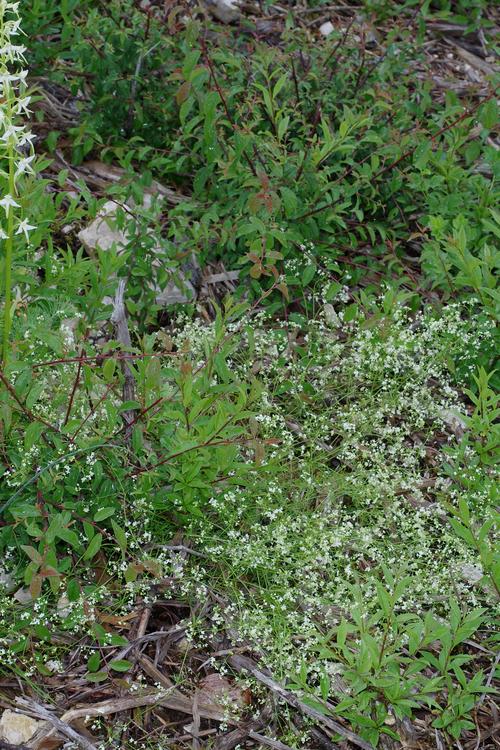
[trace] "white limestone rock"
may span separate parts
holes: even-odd
[[[36,720],[32,718],[15,712],[9,709],[4,710],[0,719],[0,738],[6,742],[15,745],[22,745],[28,742],[44,722]]]
[[[241,16],[237,0],[207,0],[208,7],[212,15],[218,20],[227,24],[236,22]]]
[[[319,30],[322,36],[327,37],[333,32],[335,27],[333,25],[330,21],[327,21],[320,26]]]
[[[97,248],[103,251],[107,251],[114,247],[119,255],[128,243],[127,234],[115,226],[117,206],[113,201],[107,201],[102,207],[100,212],[92,222],[78,233],[78,239],[92,256]],[[149,284],[156,292],[156,304],[163,306],[174,304],[185,304],[193,301],[196,297],[196,292],[192,283],[180,270],[177,274],[181,283],[176,283],[173,279],[168,281],[164,288]],[[162,262],[163,249],[159,246],[153,250],[156,258],[153,262],[153,266],[160,267]],[[144,197],[144,207],[149,208],[153,197],[147,193]],[[106,303],[112,303],[107,298]]]

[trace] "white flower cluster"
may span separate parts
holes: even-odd
[[[28,218],[16,218],[16,209],[20,208],[18,201],[18,179],[24,174],[32,172],[32,164],[35,154],[27,155],[32,149],[34,134],[26,129],[20,118],[29,113],[30,97],[25,95],[27,70],[24,69],[26,48],[19,44],[14,43],[21,34],[20,20],[18,12],[19,2],[11,2],[0,0],[0,89],[2,102],[0,106],[0,174],[4,182],[0,204],[5,213],[5,219],[0,222],[0,239],[4,240],[11,239],[13,234],[22,235],[28,240],[29,234],[35,227],[29,223]]]
[[[187,531],[210,561],[201,565],[196,557],[184,561],[181,591],[186,598],[203,598],[202,591],[213,586],[214,566],[220,565],[220,581],[227,581],[230,603],[213,612],[207,635],[212,638],[220,629],[230,630],[234,643],[256,643],[276,675],[286,677],[299,670],[304,654],[308,654],[309,675],[336,674],[338,664],[317,655],[319,641],[353,606],[353,586],[360,585],[366,614],[372,614],[379,607],[376,581],[384,564],[398,577],[411,576],[412,584],[399,600],[396,611],[414,614],[445,613],[450,592],[466,607],[482,606],[491,597],[479,582],[484,574],[478,557],[447,523],[446,507],[466,500],[481,524],[488,516],[494,481],[489,470],[478,469],[467,456],[463,486],[450,480],[446,466],[453,451],[461,447],[443,415],[467,413],[464,402],[447,360],[458,362],[461,372],[473,371],[480,351],[491,344],[493,327],[475,322],[467,305],[449,305],[438,317],[431,313],[411,315],[404,308],[392,310],[390,318],[375,327],[372,320],[344,324],[340,305],[348,290],[338,289],[339,321],[333,327],[326,317],[309,323],[306,332],[272,326],[260,314],[252,319],[251,355],[246,359],[247,329],[243,326],[231,355],[231,369],[242,379],[256,372],[263,387],[255,419],[260,439],[279,437],[277,443],[266,448],[264,480],[256,473],[240,486],[216,486],[203,519],[194,519]],[[187,337],[193,358],[201,357],[206,344],[213,342],[213,328],[180,321],[174,336],[178,347]],[[196,629],[196,643],[203,641],[203,633]]]

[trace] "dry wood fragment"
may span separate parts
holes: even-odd
[[[68,738],[85,750],[97,750],[95,745],[76,731],[66,722],[58,717],[50,710],[30,699],[18,697],[15,702],[29,714],[45,721],[52,725],[52,728],[45,728],[36,733],[29,743],[29,747],[38,748],[47,737],[56,732]]]
[[[198,713],[200,717],[217,721],[228,721],[229,724],[236,725],[238,721],[234,718],[228,717],[227,711],[216,704],[212,702],[208,703],[204,700],[205,695],[196,694],[192,697],[188,697],[182,694],[174,685],[167,676],[156,667],[151,659],[145,655],[141,655],[138,661],[146,674],[158,683],[164,686],[169,686],[170,693],[168,699],[162,699],[161,705],[166,707],[195,717]]]
[[[240,273],[239,271],[224,271],[226,272],[214,273],[209,275],[205,277],[204,282],[206,284],[214,284],[224,282],[232,281],[236,281],[239,279]]]
[[[272,748],[275,750],[291,750],[290,746],[285,744],[280,741],[273,739],[254,731],[250,731],[248,735],[251,739],[253,739],[261,745],[264,745]]]
[[[476,55],[467,50],[453,40],[448,38],[446,40],[449,45],[454,47],[456,54],[472,67],[479,71],[484,75],[495,75],[495,68]]]

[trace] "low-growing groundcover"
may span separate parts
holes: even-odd
[[[2,366],[0,372],[0,704],[48,722],[32,747],[391,747],[495,747],[500,558],[498,552],[498,375],[495,371],[498,306],[497,115],[494,71],[493,10],[478,2],[465,18],[463,4],[371,3],[341,10],[327,39],[318,34],[325,3],[258,4],[231,27],[209,21],[205,4],[34,3],[28,8],[1,0],[1,162]],[[481,62],[483,77],[467,86],[466,68],[454,67],[467,101],[441,89],[429,72],[428,50],[442,50],[434,29],[449,31]],[[122,247],[85,252],[77,233],[109,198],[117,203],[114,227],[127,237]],[[171,275],[177,285],[189,274],[199,296],[184,307],[157,305],[155,295]],[[233,267],[242,270],[230,296],[211,294],[213,279],[234,280]],[[122,179],[107,187],[97,176],[106,164],[123,167]],[[154,179],[170,185],[176,198],[155,196]],[[19,11],[28,36],[21,37]]]
[[[298,325],[271,326],[266,316],[209,326],[183,319],[171,330],[172,350],[183,353],[179,368],[160,357],[149,360],[138,401],[164,402],[132,444],[140,463],[135,470],[118,444],[120,402],[102,401],[88,420],[84,389],[74,400],[75,419],[66,434],[78,432],[74,450],[33,440],[24,414],[12,426],[3,496],[10,502],[2,537],[6,562],[20,570],[19,549],[31,559],[24,578],[36,600],[21,606],[7,591],[3,597],[4,665],[32,680],[62,670],[75,638],[81,640],[87,681],[112,681],[116,652],[128,644],[120,626],[139,601],[150,606],[165,599],[165,584],[195,613],[182,624],[189,648],[209,655],[220,636],[230,634],[232,647],[256,653],[274,675],[327,713],[347,718],[360,735],[376,745],[380,731],[394,735],[394,722],[429,708],[429,721],[452,736],[472,726],[472,708],[490,689],[490,675],[498,579],[493,556],[496,487],[492,461],[494,448],[481,439],[480,413],[469,414],[448,365],[453,361],[469,372],[492,337],[492,327],[479,328],[468,320],[469,306],[449,305],[441,315],[410,316],[389,292],[365,319],[346,323],[343,309],[328,309],[305,329]],[[68,393],[59,393],[47,368],[36,411],[45,424],[61,422]],[[163,455],[153,462],[145,444],[154,437]],[[197,679],[187,664],[180,672],[184,679]],[[184,527],[184,542],[171,542],[179,527]],[[92,386],[106,394],[108,377]],[[306,728],[294,741],[308,744]],[[36,341],[36,356],[45,349],[42,341]],[[184,554],[189,539],[195,556]],[[200,602],[211,604],[197,617]],[[392,313],[383,313],[390,297]],[[224,667],[215,657],[212,668]]]

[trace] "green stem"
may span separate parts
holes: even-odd
[[[3,334],[2,359],[4,367],[7,362],[11,324],[11,301],[13,240],[14,226],[14,207],[9,205],[7,217],[7,237],[5,241],[5,286],[4,309]],[[15,157],[13,144],[9,144],[8,149],[9,173],[9,193],[15,201],[16,196],[15,175]]]

